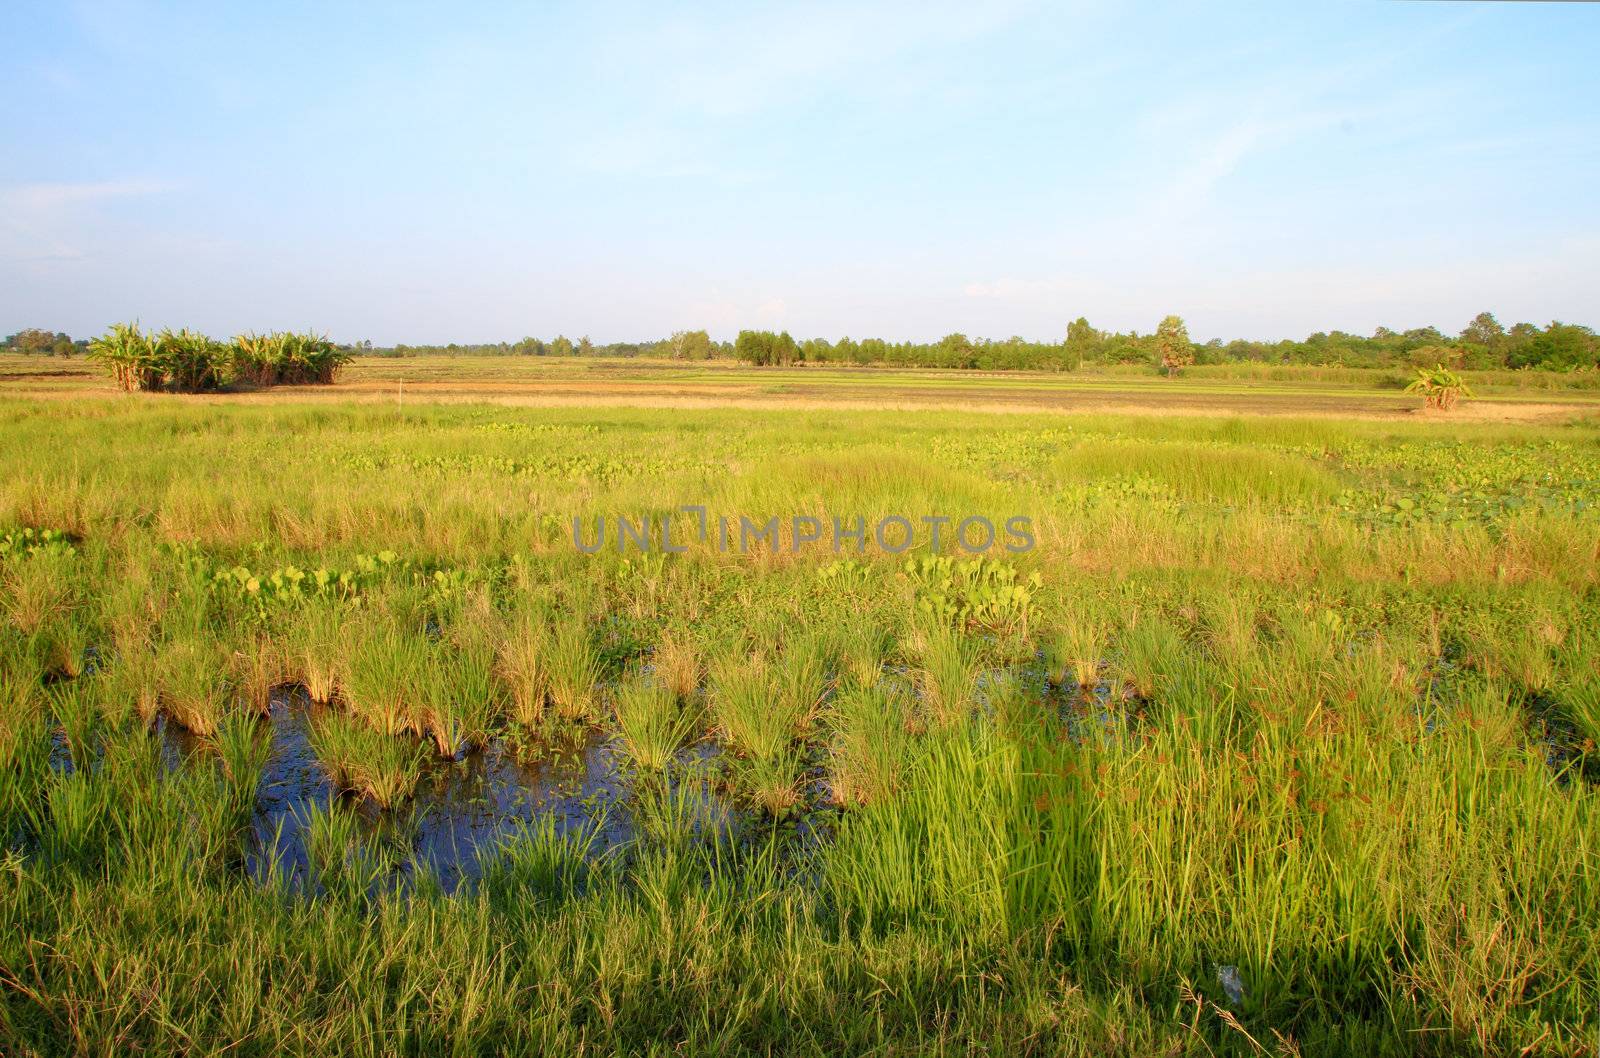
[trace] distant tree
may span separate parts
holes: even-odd
[[[1480,312],[1463,330],[1460,336],[1462,340],[1484,346],[1492,349],[1500,344],[1505,337],[1505,330],[1491,312]]]
[[[594,355],[595,348],[589,337],[586,335],[581,337],[577,345],[576,350],[577,355],[582,356],[589,356]]]
[[[673,359],[684,360],[698,360],[709,359],[712,353],[712,345],[707,332],[703,330],[675,332],[666,343],[668,353]]]
[[[1554,321],[1541,332],[1525,337],[1509,354],[1507,362],[1513,368],[1532,367],[1553,370],[1569,370],[1594,367],[1600,364],[1600,342],[1591,328]]]
[[[733,348],[737,358],[757,366],[770,366],[794,363],[800,358],[800,348],[793,338],[786,332],[775,334],[769,331],[755,331],[745,330],[739,332]]]
[[[1220,338],[1214,338],[1194,348],[1195,364],[1220,364],[1225,362],[1226,358],[1223,342]]]
[[[1084,316],[1068,324],[1064,352],[1064,366],[1069,370],[1076,370],[1084,361],[1093,361],[1099,359],[1104,341],[1104,334],[1092,327]]]
[[[800,347],[800,355],[803,360],[812,363],[827,363],[838,359],[833,346],[826,339],[815,338],[804,341]]]
[[[788,332],[784,331],[778,334],[773,342],[774,362],[780,365],[796,362],[799,358],[799,346]]]
[[[974,346],[965,334],[953,333],[941,339],[935,350],[936,366],[942,366],[962,368],[971,368],[976,366],[976,358]]]
[[[26,355],[53,355],[67,357],[78,351],[78,347],[67,334],[60,332],[53,333],[37,328],[29,328],[16,333],[8,337],[3,344],[4,348]]]
[[[772,341],[775,336],[768,332],[741,330],[736,337],[735,346],[735,354],[738,359],[756,366],[765,366],[772,363]]]
[[[1426,345],[1412,350],[1405,356],[1410,366],[1421,369],[1430,365],[1446,365],[1458,369],[1463,365],[1465,358],[1465,350],[1456,345]]]
[[[1155,346],[1161,364],[1166,370],[1169,377],[1174,377],[1178,371],[1194,362],[1193,347],[1181,318],[1170,314],[1161,321],[1155,334]]]
[[[563,335],[558,335],[550,344],[549,350],[551,355],[565,357],[574,355],[574,346],[571,340]]]

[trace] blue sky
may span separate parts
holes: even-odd
[[[1505,321],[1600,321],[1600,4],[976,4],[630,5],[10,2],[0,12],[7,64],[0,118],[0,334],[35,325],[86,336],[121,318],[214,332],[310,326],[349,341],[471,341],[586,333],[598,341],[655,337],[683,328],[783,327],[800,336],[1057,336],[1079,314],[1101,327],[1149,330],[1167,312],[1183,314],[1194,337],[1300,337],[1314,330],[1459,326],[1484,307]]]

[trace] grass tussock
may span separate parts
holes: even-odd
[[[308,738],[319,763],[338,790],[369,798],[380,807],[391,808],[411,797],[422,775],[423,749],[413,741],[376,730],[363,720],[330,711],[321,715],[308,729]]]
[[[236,703],[238,687],[231,670],[231,658],[218,643],[187,639],[165,643],[153,660],[160,684],[160,705],[174,722],[196,735],[208,737],[216,734],[224,718]]]
[[[548,655],[548,692],[551,705],[559,719],[568,723],[590,722],[596,719],[599,700],[597,686],[601,678],[600,661],[585,621],[570,619],[559,625],[550,641]]]
[[[624,680],[615,691],[614,712],[618,743],[635,766],[645,772],[661,772],[692,736],[699,722],[698,712],[667,683],[655,676],[636,676]]]
[[[551,638],[544,622],[523,613],[507,623],[497,649],[496,671],[509,699],[511,720],[523,728],[536,729],[543,721],[550,696],[550,656]]]

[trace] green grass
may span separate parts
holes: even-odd
[[[694,731],[699,719],[695,710],[687,706],[666,683],[655,677],[635,677],[622,681],[615,691],[614,713],[618,740],[631,761],[644,772],[659,772],[666,768]]]
[[[1092,440],[1067,451],[1056,466],[1065,482],[1096,482],[1111,478],[1147,479],[1184,502],[1234,505],[1264,503],[1273,505],[1330,504],[1344,489],[1339,476],[1310,458],[1259,448],[1213,444],[1198,444],[1192,441],[1157,443],[1133,440],[1102,441]]]
[[[862,411],[207,403],[135,398],[0,406],[0,1053],[1057,1054],[1583,1054],[1600,1044],[1600,872],[1595,633],[1600,617],[1600,432],[1596,426]],[[558,724],[626,757],[632,841],[607,851],[596,830],[563,834],[548,815],[482,855],[482,882],[446,893],[381,826],[447,758],[499,741],[535,756]],[[571,517],[663,515],[688,502],[721,516],[1029,515],[1038,547],[972,564],[928,562],[926,529],[909,555],[770,548],[739,556],[686,533],[684,555],[578,554]],[[346,797],[304,812],[306,875],[247,870],[271,727],[258,716],[281,680],[311,692],[311,752]],[[160,716],[204,736],[174,762],[153,730]],[[740,824],[712,827],[706,783]],[[1236,1004],[1220,982],[1223,968],[1244,986]],[[696,741],[709,766],[677,764]]]
[[[361,720],[331,711],[318,717],[309,729],[309,741],[319,763],[336,789],[369,798],[383,808],[391,807],[410,798],[421,778],[422,750],[406,738],[396,738],[373,728]]]

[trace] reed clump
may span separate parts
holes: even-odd
[[[410,798],[422,776],[424,751],[414,740],[376,730],[363,720],[330,710],[318,717],[308,729],[308,739],[319,763],[337,789],[369,798],[381,808],[391,808]]]
[[[698,711],[658,675],[634,675],[622,681],[615,691],[614,712],[618,742],[635,766],[644,772],[659,772],[666,768],[691,737],[699,721]]]

